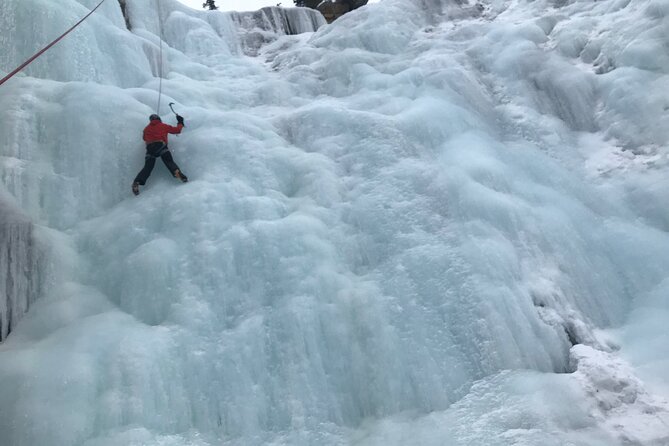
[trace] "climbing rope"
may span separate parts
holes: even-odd
[[[160,59],[158,71],[159,77],[159,89],[158,102],[156,112],[156,114],[160,114],[160,110],[162,93],[163,71],[163,34],[162,17],[162,13],[160,5],[160,0],[156,0],[157,4],[158,15],[159,29],[159,57]]]
[[[106,0],[103,0],[84,17],[78,22],[68,30],[44,48],[27,60],[22,64],[6,76],[0,80],[0,86],[13,77],[24,68],[44,53],[61,40],[72,31],[76,28],[99,8]]]

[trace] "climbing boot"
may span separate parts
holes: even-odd
[[[138,182],[134,182],[132,185],[132,191],[135,196],[139,195],[139,184]]]
[[[189,181],[188,180],[187,176],[182,173],[179,169],[177,169],[174,174],[174,177],[180,180],[185,183]]]

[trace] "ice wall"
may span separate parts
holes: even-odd
[[[146,69],[148,65],[145,57],[139,57],[141,47],[138,41],[126,32],[126,26],[118,2],[108,1],[103,4],[96,14],[90,17],[88,23],[43,56],[40,61],[27,67],[24,73],[32,77],[64,81],[81,81],[132,87],[147,81],[149,77]],[[97,3],[90,1],[60,3],[53,1],[39,2],[1,2],[0,7],[0,26],[3,31],[0,37],[3,50],[0,56],[0,65],[8,72],[27,59],[87,14]],[[101,39],[99,33],[102,29],[107,37]]]
[[[291,35],[316,31],[325,22],[320,12],[307,8],[286,8],[268,7],[255,12],[230,13],[194,10],[174,0],[152,0],[147,2],[127,1],[122,5],[115,1],[106,2],[83,26],[25,70],[25,74],[35,77],[64,81],[89,81],[126,87],[140,86],[149,80],[149,73],[158,76],[158,36],[162,35],[169,47],[188,53],[198,62],[208,64],[207,59],[238,53],[244,51],[255,54],[260,46],[282,35]],[[0,7],[0,25],[4,31],[0,37],[4,50],[0,56],[0,65],[9,69],[17,66],[58,35],[80,19],[97,3],[83,0],[70,5],[48,2],[36,5],[28,1],[15,6],[5,1]],[[167,54],[163,62],[166,73],[175,70],[170,65],[171,58],[180,56]],[[176,71],[185,69],[188,62],[180,60]],[[105,30],[105,38],[101,40],[94,30]],[[134,35],[124,32],[129,26]],[[67,65],[58,62],[67,59]]]
[[[0,135],[8,161],[3,175],[11,192],[29,213],[59,228],[65,228],[82,218],[95,214],[118,200],[121,187],[128,180],[117,174],[119,166],[129,163],[121,154],[137,153],[138,142],[135,137],[142,129],[141,118],[157,106],[158,73],[164,71],[166,90],[172,81],[168,78],[183,76],[204,81],[216,79],[218,73],[210,68],[242,53],[243,46],[239,36],[245,33],[232,21],[233,13],[196,11],[174,0],[126,2],[125,12],[134,34],[127,32],[119,3],[109,2],[74,34],[34,63],[25,73],[12,80],[14,87],[0,90],[0,97],[7,106],[0,112],[3,130]],[[36,42],[47,42],[76,17],[81,17],[94,2],[72,1],[72,5],[49,2],[43,7],[27,2],[0,5],[0,25],[5,32],[0,36],[10,49],[0,55],[0,67],[15,67],[35,52]],[[304,32],[315,16],[304,8],[289,9],[279,15],[276,8],[266,8],[260,16],[266,18],[253,25],[257,31],[262,26],[279,26],[276,30],[267,32],[275,37],[288,29]],[[205,99],[221,107],[238,97],[228,90],[221,90]],[[239,67],[239,75],[253,75],[259,68],[247,64]],[[121,88],[141,88],[128,95],[121,95],[115,85],[107,89],[107,84],[116,84]],[[81,83],[38,83],[33,78],[44,78],[45,74],[58,81]],[[162,29],[164,42],[162,66],[158,36]],[[173,100],[204,96],[195,90]],[[55,175],[45,174],[42,169],[52,161]],[[51,16],[55,17],[48,28],[44,24]],[[19,27],[23,19],[29,26]],[[25,163],[31,163],[31,169],[25,169]],[[109,192],[113,184],[118,192]],[[32,25],[40,29],[33,32]]]
[[[667,86],[666,65],[650,66],[644,57],[622,57],[645,29],[653,46],[667,23],[662,3],[604,1],[557,6],[550,2],[475,5],[433,0],[388,0],[357,10],[310,36],[284,36],[261,48],[257,59],[245,57],[232,15],[194,11],[170,1],[126,1],[129,33],[118,10],[110,8],[84,28],[86,51],[65,47],[54,61],[54,72],[54,81],[46,64],[0,88],[1,180],[25,214],[57,235],[51,241],[60,268],[47,290],[0,349],[0,437],[10,445],[195,445],[420,444],[583,445],[663,444],[668,413],[661,402],[649,397],[615,351],[637,345],[633,360],[645,365],[662,389],[663,350],[638,348],[648,339],[662,346],[669,248],[661,197],[667,194],[663,94],[624,86],[652,78],[657,87]],[[159,165],[138,199],[130,195],[129,185],[144,159],[140,131],[157,104],[160,23],[163,36],[163,118],[171,123],[168,100],[187,118],[186,132],[169,140],[176,159],[192,181],[177,184]],[[607,71],[570,49],[575,34],[618,62]],[[11,0],[0,17],[16,34],[14,11],[40,2]],[[108,72],[88,72],[104,51],[111,61]],[[643,104],[653,104],[649,127],[642,127]],[[601,331],[622,326],[628,338]],[[76,9],[79,2],[65,0],[62,7]],[[584,31],[595,25],[601,28],[596,36]],[[628,420],[646,428],[643,436]],[[624,326],[631,313],[636,324]]]
[[[213,58],[221,55],[243,53],[255,56],[260,47],[275,40],[281,36],[313,32],[326,23],[320,12],[307,8],[290,8],[268,7],[256,11],[240,12],[196,11],[174,1],[164,2],[159,5],[155,2],[129,2],[125,8],[128,21],[133,32],[141,35],[144,29],[155,35],[160,35],[160,25],[157,18],[161,16],[163,21],[162,28],[163,36],[170,47],[186,52],[192,57],[197,54]],[[208,64],[207,59],[200,59],[202,63]],[[153,39],[148,34],[147,39]]]

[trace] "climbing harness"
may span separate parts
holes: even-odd
[[[0,85],[4,84],[7,81],[13,77],[24,68],[44,53],[61,40],[72,31],[76,28],[99,8],[106,0],[102,0],[102,1],[77,23],[64,33],[26,61],[6,76],[0,80]]]
[[[145,158],[146,159],[151,158],[155,158],[155,159],[159,158],[169,150],[167,145],[163,143],[157,150],[155,149],[150,149],[150,151],[147,147],[147,152]]]

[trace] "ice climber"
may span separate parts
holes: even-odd
[[[136,177],[132,185],[132,190],[135,195],[139,195],[139,185],[143,186],[150,175],[155,165],[156,159],[160,157],[173,176],[183,182],[187,182],[188,178],[184,175],[174,161],[171,153],[167,145],[168,141],[168,134],[179,134],[184,126],[184,119],[179,115],[176,116],[177,120],[177,127],[162,123],[160,116],[156,114],[152,114],[149,118],[150,122],[145,128],[143,132],[143,138],[146,144],[145,164],[143,168]]]

